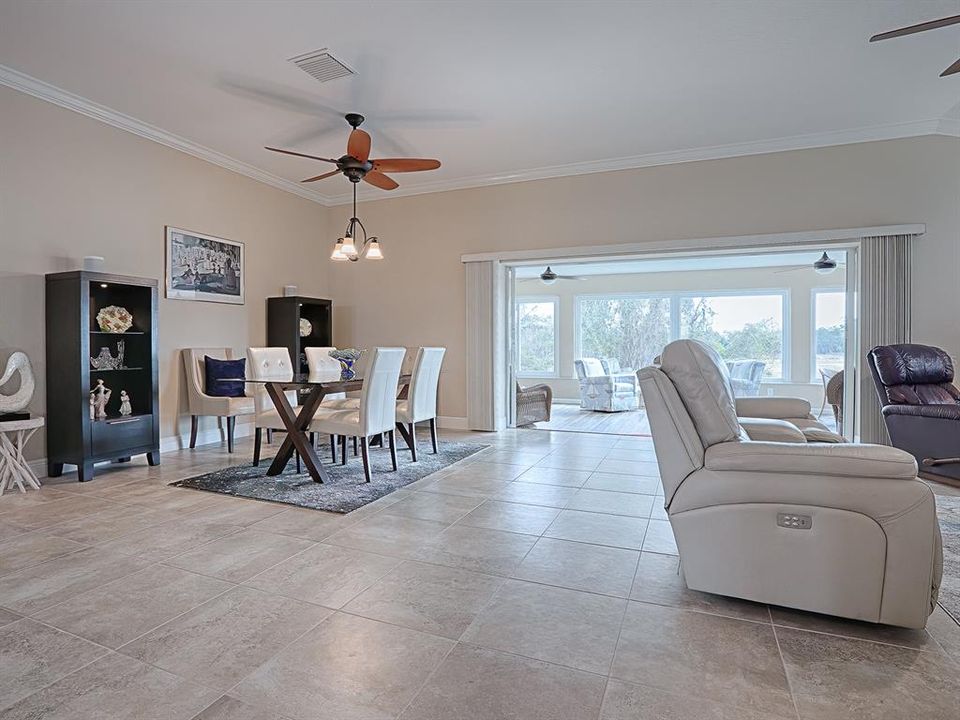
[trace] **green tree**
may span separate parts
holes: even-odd
[[[517,306],[518,348],[518,371],[525,374],[548,373],[555,373],[555,345],[554,304],[549,302],[519,302]]]

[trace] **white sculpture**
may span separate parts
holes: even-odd
[[[121,390],[120,397],[120,407],[119,411],[121,416],[128,416],[132,414],[132,409],[129,396],[125,390]]]
[[[35,389],[35,383],[29,358],[24,352],[16,351],[8,359],[5,370],[0,380],[1,387],[12,378],[15,372],[20,372],[20,388],[11,395],[0,394],[0,414],[20,412],[26,408],[31,400]]]
[[[104,385],[104,380],[98,379],[96,388],[90,393],[94,401],[94,405],[97,419],[106,419],[107,416],[106,407],[113,392]]]

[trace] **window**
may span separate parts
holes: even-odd
[[[558,347],[557,338],[558,302],[557,298],[525,298],[516,302],[517,314],[517,375],[522,376],[556,376],[558,371]]]
[[[581,296],[577,298],[577,317],[578,357],[614,358],[618,360],[622,368],[633,370],[649,365],[671,338],[671,300],[669,296],[654,297],[627,295],[621,296],[604,295],[600,296]]]
[[[845,349],[845,323],[846,295],[844,291],[835,289],[823,290],[813,290],[813,330],[814,336],[813,379],[816,383],[820,381],[820,371],[831,373],[844,369]]]
[[[786,324],[785,320],[786,292],[767,292],[763,293],[720,294],[680,296],[679,312],[680,322],[679,337],[700,340],[716,349],[725,361],[758,360],[765,362],[763,377],[767,379],[783,379],[787,377],[783,360],[787,357]]]

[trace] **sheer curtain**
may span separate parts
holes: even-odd
[[[911,342],[911,254],[914,235],[862,237],[860,249],[860,295],[859,344],[860,348],[859,407],[859,433],[861,442],[890,444],[885,426],[871,373],[865,355],[875,346]]]

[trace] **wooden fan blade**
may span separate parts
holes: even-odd
[[[363,180],[381,189],[388,190],[392,190],[398,188],[398,183],[397,183],[386,175],[373,169],[365,174]]]
[[[944,77],[960,72],[960,59],[959,59],[941,73],[939,77]]]
[[[956,15],[932,21],[917,24],[878,34],[871,37],[870,42],[894,38],[960,23],[960,15]]]
[[[365,131],[358,129],[354,129],[350,134],[347,147],[347,155],[348,155],[364,163],[369,157],[371,146],[371,138]]]
[[[317,176],[306,179],[301,181],[301,183],[307,183],[316,181],[320,180],[339,174],[341,171],[338,169]]]
[[[441,165],[440,161],[433,159],[397,158],[390,158],[386,159],[375,159],[371,161],[375,170],[386,172],[412,172],[433,170],[439,168]]]
[[[339,162],[333,159],[325,158],[297,152],[286,150],[270,147],[265,147],[264,149],[275,152],[311,159],[337,164]]]

